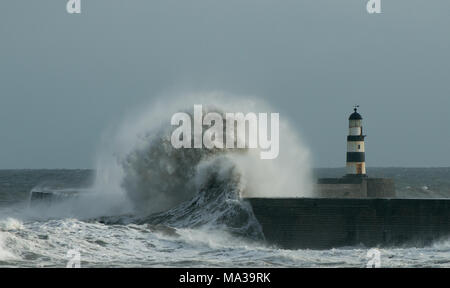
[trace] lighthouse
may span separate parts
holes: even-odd
[[[364,139],[366,135],[363,135],[362,117],[357,110],[359,106],[357,104],[354,108],[354,112],[350,115],[349,120],[349,134],[347,137],[347,155],[346,159],[347,177],[366,177],[365,156],[365,146]]]

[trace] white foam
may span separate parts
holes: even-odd
[[[14,218],[8,217],[5,219],[0,220],[0,229],[4,231],[13,230],[18,230],[23,229],[23,223],[19,220]]]
[[[6,233],[4,232],[0,232],[0,260],[2,261],[13,260],[17,259],[17,256],[7,249],[6,245],[7,239]]]

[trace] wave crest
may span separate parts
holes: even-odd
[[[221,93],[209,93],[207,94],[193,94],[155,104],[149,109],[130,120],[126,121],[114,138],[112,149],[106,149],[106,158],[99,162],[96,190],[123,193],[130,202],[135,212],[141,215],[152,215],[146,218],[149,222],[166,224],[174,226],[224,225],[233,231],[251,230],[250,234],[258,234],[256,226],[250,225],[251,210],[241,197],[309,197],[312,190],[308,151],[302,144],[294,129],[281,117],[280,122],[280,153],[278,158],[271,160],[260,160],[260,149],[174,149],[170,141],[171,132],[177,127],[170,126],[170,118],[174,113],[182,111],[192,114],[193,104],[203,104],[204,115],[209,112],[217,112],[223,115],[227,112],[270,112],[274,112],[270,107],[259,101],[239,98]],[[109,155],[116,155],[114,162]]]

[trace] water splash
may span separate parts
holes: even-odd
[[[118,223],[122,224],[137,223],[156,224],[179,228],[199,228],[225,231],[232,234],[257,239],[262,239],[261,229],[254,217],[250,206],[241,197],[304,197],[311,196],[312,186],[308,149],[305,148],[296,132],[280,114],[280,152],[278,158],[270,160],[261,160],[259,149],[175,149],[170,142],[171,133],[176,127],[170,125],[170,120],[173,114],[181,111],[192,114],[194,104],[202,104],[205,114],[209,112],[221,113],[271,113],[278,112],[265,103],[249,97],[239,97],[223,93],[215,93],[186,94],[176,97],[165,97],[149,106],[126,117],[118,129],[104,135],[97,161],[96,178],[94,185],[76,197],[45,209],[37,207],[34,214],[45,218],[60,217],[73,217],[79,219],[100,219],[104,223]]]
[[[214,174],[220,168],[216,165],[208,166],[216,158],[227,158],[239,176],[240,186],[239,195],[247,197],[302,197],[311,196],[311,176],[308,151],[302,143],[296,132],[281,115],[280,128],[280,156],[273,160],[260,160],[258,149],[174,149],[170,143],[170,135],[174,127],[170,126],[170,118],[174,113],[182,111],[192,113],[193,104],[202,104],[206,113],[212,111],[221,113],[230,112],[277,112],[259,100],[234,96],[216,92],[215,93],[189,94],[167,100],[154,103],[147,109],[127,119],[113,137],[114,141],[109,141],[99,158],[98,175],[95,190],[106,191],[110,194],[126,195],[136,210],[147,213],[158,212],[172,208],[194,197],[204,184],[201,179],[209,178],[198,174],[207,171]]]

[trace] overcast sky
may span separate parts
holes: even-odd
[[[238,95],[254,95],[270,102],[281,117],[288,118],[311,149],[315,167],[339,167],[345,165],[347,118],[354,104],[360,104],[367,135],[366,156],[368,166],[450,166],[450,0],[382,0],[382,15],[368,15],[365,9],[366,0],[176,0],[82,0],[82,15],[70,15],[65,12],[66,0],[1,0],[0,5],[0,168],[92,168],[101,134],[105,129],[118,123],[127,112],[169,91],[198,91],[219,90]]]

